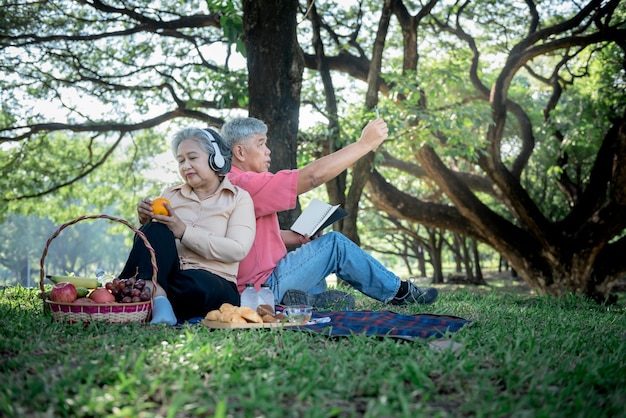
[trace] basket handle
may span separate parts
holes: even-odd
[[[98,215],[87,215],[79,217],[60,226],[48,239],[45,245],[40,261],[40,288],[45,306],[45,298],[44,281],[45,277],[44,264],[45,258],[47,254],[50,243],[67,227],[88,219],[106,219],[120,223],[126,226],[132,230],[142,239],[150,254],[153,271],[152,281],[155,289],[151,293],[152,301],[156,292],[158,267],[157,268],[155,251],[147,239],[144,233],[137,229],[126,220],[103,214]]]

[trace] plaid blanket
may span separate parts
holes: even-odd
[[[312,319],[325,318],[330,318],[330,322],[285,328],[290,330],[311,332],[333,337],[349,336],[359,334],[380,337],[393,337],[407,340],[435,338],[443,337],[447,333],[453,333],[458,331],[466,325],[471,324],[471,321],[459,317],[430,314],[420,314],[410,315],[400,314],[389,311],[352,311],[320,312],[314,311]],[[180,326],[185,323],[192,324],[200,323],[204,318],[198,317],[176,324]]]
[[[363,334],[381,337],[393,337],[407,339],[413,339],[417,338],[426,339],[432,337],[438,338],[444,336],[447,332],[452,333],[459,330],[471,321],[458,317],[429,314],[420,314],[410,315],[400,314],[389,311],[340,311],[336,312],[314,312],[313,319],[325,317],[330,317],[330,322],[289,328],[293,330],[314,332],[329,336],[350,336],[356,334]]]

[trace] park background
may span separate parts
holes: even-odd
[[[36,279],[39,257],[47,236],[61,224],[79,216],[103,213],[135,221],[134,204],[142,197],[155,197],[176,177],[168,156],[168,138],[179,128],[190,125],[219,127],[230,117],[249,114],[268,122],[273,171],[301,166],[356,140],[363,126],[379,112],[391,127],[385,145],[315,192],[316,196],[347,209],[351,215],[334,227],[404,276],[429,277],[433,283],[443,283],[447,274],[474,284],[484,284],[483,269],[508,269],[539,293],[557,296],[575,292],[600,302],[616,302],[610,291],[625,273],[626,179],[624,47],[624,9],[622,1],[457,2],[435,1],[292,2],[218,1],[132,4],[93,2],[6,3],[2,16],[2,104],[0,125],[2,164],[0,281],[30,286]],[[90,275],[99,267],[115,275],[131,240],[119,225],[82,225],[63,233],[47,261],[55,274]],[[288,228],[311,195],[305,195],[295,210],[280,214],[281,225]]]
[[[625,417],[626,358],[624,300],[619,291],[626,269],[626,71],[626,8],[621,0],[473,0],[313,1],[309,0],[175,1],[57,0],[34,2],[0,0],[0,378],[0,416],[171,417],[209,416],[404,417]],[[104,213],[135,222],[138,199],[158,196],[165,185],[177,179],[167,145],[173,132],[186,126],[220,126],[231,117],[249,114],[268,122],[273,170],[298,167],[355,141],[364,125],[379,112],[391,128],[388,141],[335,180],[302,197],[298,209],[280,215],[281,224],[288,227],[311,197],[342,204],[351,215],[335,227],[403,276],[440,289],[440,298],[434,305],[395,307],[399,313],[449,315],[470,319],[472,325],[430,341],[363,336],[335,338],[294,331],[250,332],[208,331],[204,326],[66,325],[44,317],[37,283],[45,240],[61,225],[80,216]],[[46,256],[47,271],[91,276],[98,267],[114,273],[124,261],[133,237],[123,226],[98,219],[64,228]],[[357,309],[380,311],[390,308],[356,293]]]

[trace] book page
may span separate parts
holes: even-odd
[[[341,219],[347,216],[348,212],[344,210],[341,206],[337,205],[332,207],[328,217],[324,220],[310,236],[316,235],[322,230]]]
[[[296,220],[290,229],[302,235],[307,235],[311,236],[315,235],[324,224],[325,221],[338,209],[340,209],[347,214],[339,205],[334,206],[313,198],[306,208]],[[346,215],[343,215],[334,220],[338,220]]]

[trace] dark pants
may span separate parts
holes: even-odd
[[[148,241],[155,251],[158,284],[165,290],[179,321],[197,317],[204,317],[208,311],[217,309],[226,302],[239,306],[240,302],[240,296],[234,283],[208,271],[198,269],[180,270],[179,258],[176,247],[174,235],[165,225],[155,222],[148,222],[140,229],[145,235]],[[119,277],[124,278],[135,276],[147,280],[151,280],[153,275],[153,268],[149,251],[140,237],[136,236],[127,261]]]

